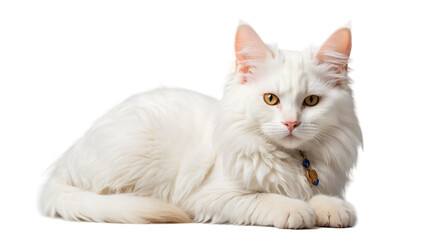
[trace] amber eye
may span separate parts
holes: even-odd
[[[304,105],[309,106],[313,106],[317,105],[319,101],[319,97],[316,95],[311,95],[307,97],[304,100]]]
[[[275,95],[271,93],[267,93],[265,94],[264,95],[264,101],[269,105],[275,105],[279,103],[279,98]]]

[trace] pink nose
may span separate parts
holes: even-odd
[[[282,123],[287,126],[287,127],[291,134],[291,132],[301,123],[299,123],[296,121],[289,121]]]

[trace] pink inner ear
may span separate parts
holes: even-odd
[[[238,71],[244,73],[248,73],[251,66],[247,64],[248,60],[262,60],[267,58],[270,54],[269,50],[263,42],[255,31],[250,26],[246,25],[240,25],[238,29],[236,34],[235,45],[236,65]]]
[[[351,33],[350,29],[346,28],[342,28],[333,33],[326,41],[321,47],[316,56],[320,64],[325,62],[335,64],[337,68],[341,69],[343,68],[347,68],[347,61],[351,51],[352,45],[351,37]],[[331,55],[335,53],[345,57],[345,61],[334,61],[336,56]]]

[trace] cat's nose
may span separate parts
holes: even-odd
[[[291,133],[296,127],[300,125],[300,122],[294,121],[288,121],[283,123],[286,127],[287,125],[287,127],[290,132]]]

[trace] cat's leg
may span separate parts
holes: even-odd
[[[190,197],[186,202],[183,208],[193,216],[195,222],[201,222],[224,223],[252,225],[273,226],[280,228],[291,228],[295,229],[302,228],[309,228],[314,226],[316,217],[315,212],[306,202],[300,200],[289,198],[279,194],[263,193],[254,193],[235,190],[210,189],[207,191],[198,192]]]
[[[317,225],[321,227],[351,227],[355,225],[356,221],[356,217],[355,210],[353,205],[341,199],[336,197],[332,197],[324,195],[318,195],[310,199],[309,203],[314,209],[316,213],[317,217]]]

